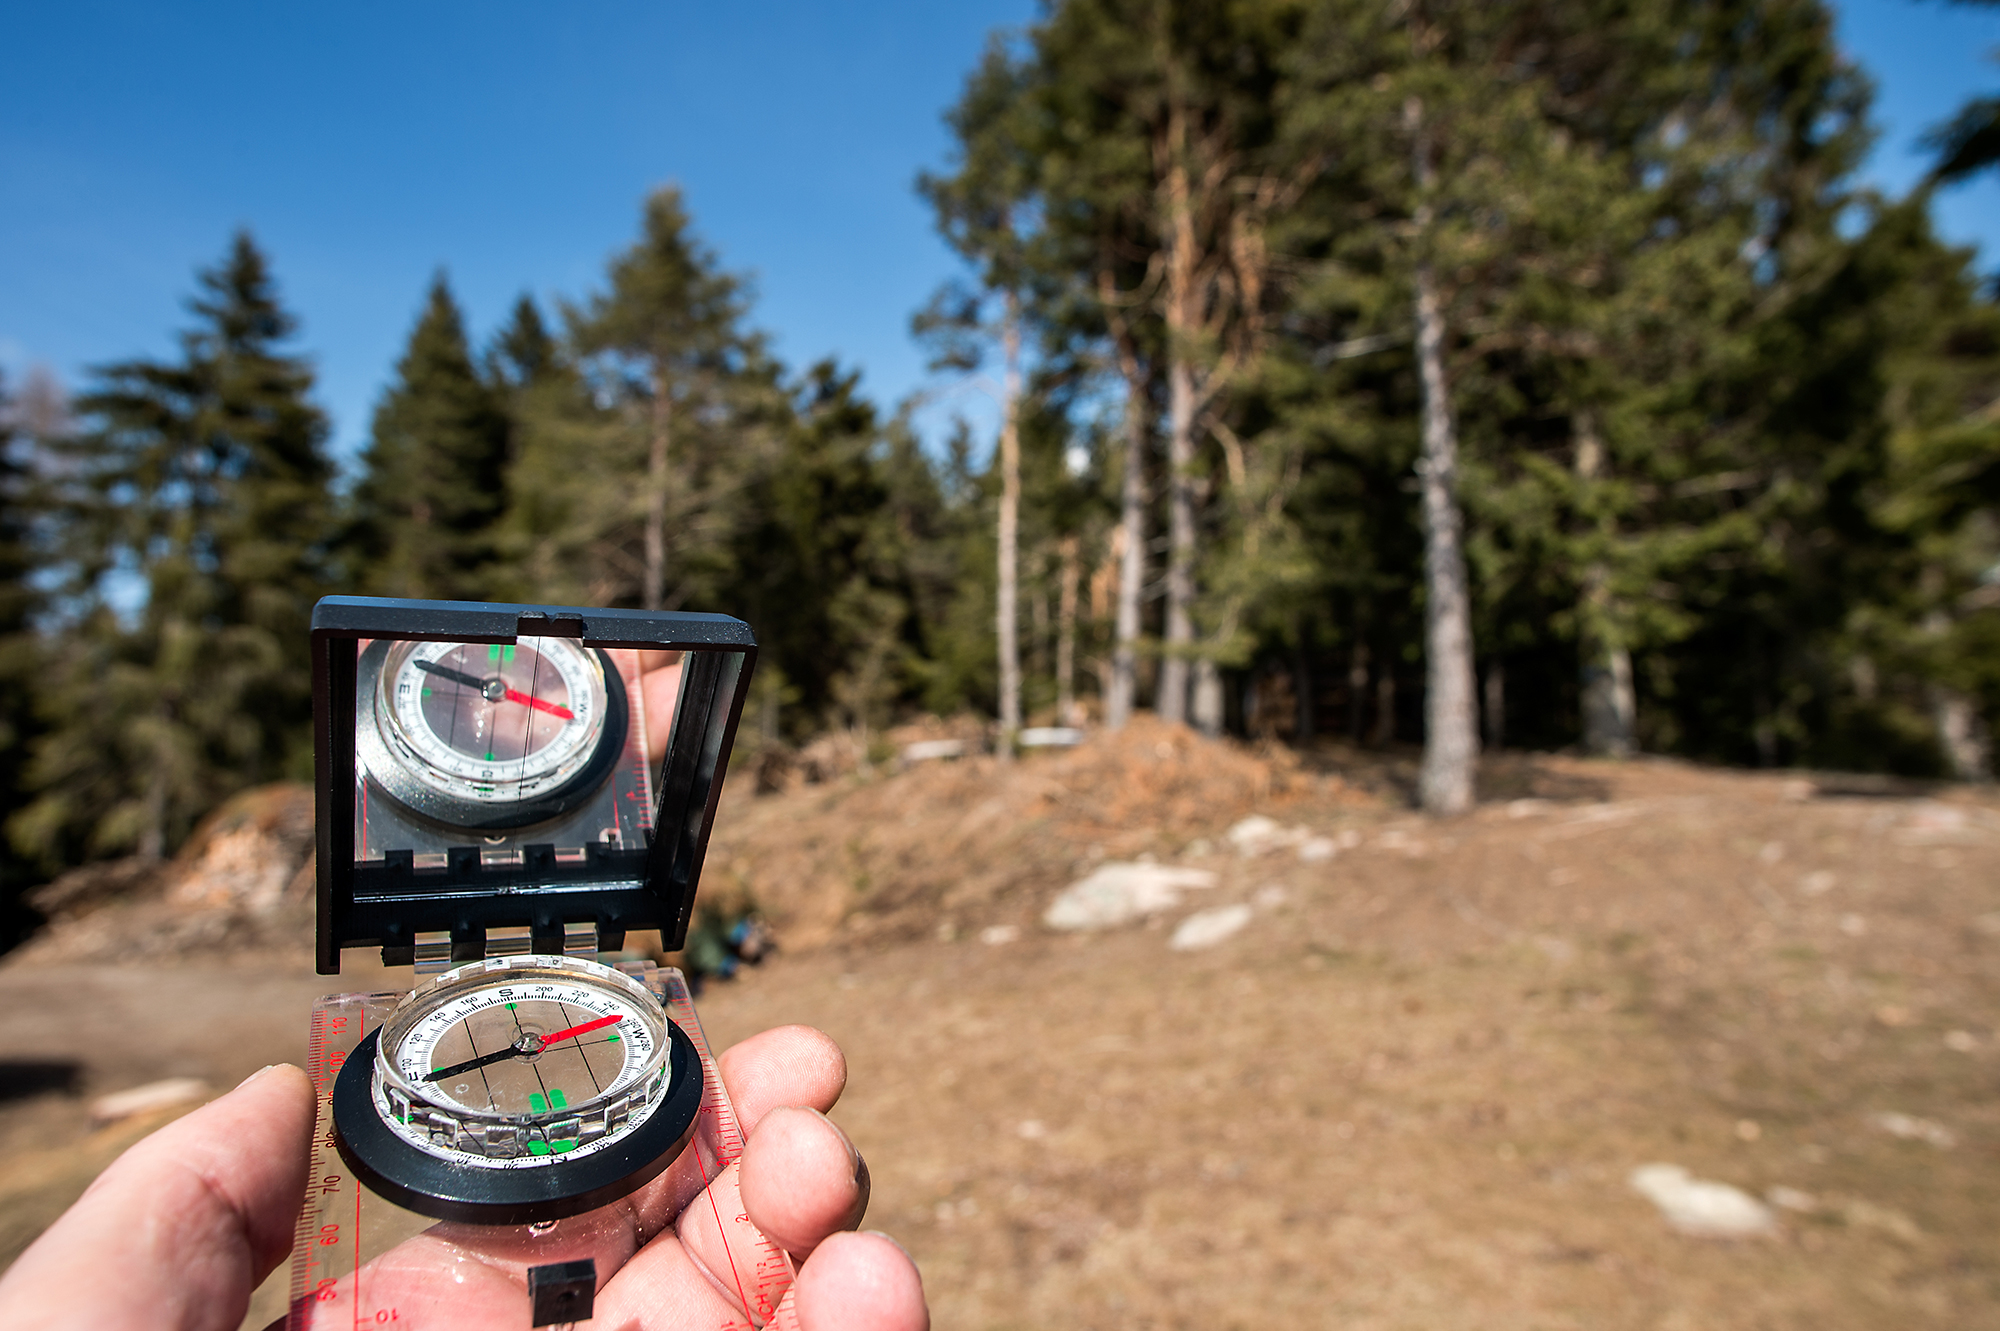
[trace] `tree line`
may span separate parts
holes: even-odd
[[[971,710],[995,719],[1001,752],[1033,721],[1122,723],[1141,707],[1214,733],[1424,745],[1420,800],[1437,812],[1465,807],[1479,749],[1509,744],[1983,777],[2000,693],[2000,315],[1991,285],[1930,229],[1931,192],[1983,160],[1976,105],[1939,139],[1942,175],[1898,201],[1856,185],[1869,97],[1818,0],[1212,0],[1061,0],[1027,31],[996,36],[948,115],[953,155],[917,183],[966,271],[912,318],[940,379],[985,387],[1000,408],[990,450],[965,421],[933,448],[835,361],[789,370],[754,326],[749,288],[701,241],[679,193],[661,190],[594,292],[547,307],[526,296],[480,347],[442,274],[431,286],[351,475],[342,477],[269,262],[246,234],[202,274],[174,354],[100,367],[72,402],[34,382],[0,389],[0,757],[11,891],[64,865],[115,854],[162,856],[235,787],[309,770],[305,621],[325,591],[720,610],[749,619],[765,646],[747,738],[782,745],[834,726],[874,740],[900,715]]]

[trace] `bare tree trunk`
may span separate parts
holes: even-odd
[[[1986,781],[1992,777],[1990,744],[1972,700],[1963,692],[1933,683],[1927,690],[1940,747],[1952,776],[1961,781]]]
[[[156,862],[164,859],[168,776],[165,762],[156,762],[148,775],[144,804],[145,822],[141,829],[135,850],[137,856],[145,861]]]
[[[1193,474],[1196,397],[1191,343],[1199,331],[1195,224],[1187,164],[1185,118],[1177,105],[1169,114],[1169,165],[1165,180],[1166,286],[1165,318],[1167,338],[1169,414],[1168,461],[1169,507],[1169,560],[1166,584],[1165,650],[1155,707],[1160,716],[1167,721],[1185,722],[1188,716],[1195,550]]]
[[[1003,415],[999,445],[1002,486],[998,520],[998,569],[997,628],[1000,686],[1000,756],[1011,757],[1022,721],[1021,678],[1018,633],[1018,516],[1020,493],[1018,414],[1020,391],[1020,308],[1017,294],[1007,293],[1002,340],[1005,361]]]
[[[1162,664],[1156,709],[1164,720],[1184,723],[1188,717],[1190,662],[1193,633],[1191,610],[1194,593],[1193,567],[1195,554],[1193,467],[1192,372],[1181,350],[1170,351],[1169,382],[1169,561],[1166,583],[1165,655]]]
[[[1122,728],[1136,706],[1138,681],[1137,645],[1140,632],[1145,542],[1144,467],[1148,431],[1146,386],[1135,354],[1124,337],[1118,338],[1121,367],[1127,384],[1124,470],[1121,487],[1121,549],[1115,615],[1115,637],[1110,688],[1106,698],[1105,724],[1113,730]]]
[[[1357,621],[1355,639],[1351,648],[1347,675],[1348,691],[1348,739],[1357,744],[1362,743],[1366,706],[1366,693],[1368,681],[1368,648]]]
[[[1193,662],[1193,677],[1190,719],[1192,725],[1204,735],[1216,737],[1222,733],[1225,703],[1219,669],[1212,659],[1204,657]]]
[[[1396,730],[1396,682],[1392,667],[1378,673],[1375,684],[1375,713],[1367,741],[1370,746],[1380,748],[1394,741]]]
[[[1926,691],[1940,750],[1953,777],[1965,781],[1986,781],[1992,777],[1990,740],[1973,699],[1958,690],[1942,684],[1929,683]],[[1942,638],[1950,631],[1951,623],[1945,614],[1934,610],[1924,619],[1923,628],[1933,638]]]
[[[1303,745],[1314,739],[1316,728],[1316,703],[1313,677],[1305,626],[1301,624],[1295,649],[1293,666],[1296,715],[1294,725],[1294,743]]]
[[[1503,662],[1496,658],[1488,666],[1483,685],[1483,704],[1484,740],[1486,749],[1496,751],[1504,747],[1506,710],[1505,703],[1505,671]]]
[[[656,365],[654,370],[644,532],[644,564],[641,597],[643,607],[648,610],[660,610],[665,600],[666,526],[667,481],[672,420],[671,386],[664,368]]]
[[[1074,686],[1076,630],[1078,616],[1080,571],[1079,540],[1072,534],[1060,541],[1059,619],[1056,655],[1057,711],[1058,725],[1077,725],[1077,709]]]
[[[1636,704],[1629,650],[1614,629],[1609,571],[1601,560],[1586,566],[1582,576],[1584,605],[1579,636],[1582,678],[1581,706],[1584,749],[1592,754],[1619,758],[1629,757],[1634,750]],[[1600,478],[1603,468],[1603,447],[1590,412],[1577,413],[1574,473],[1586,485]]]
[[[1472,806],[1478,743],[1467,572],[1462,547],[1462,520],[1456,492],[1457,445],[1444,368],[1444,322],[1429,260],[1420,258],[1414,273],[1415,316],[1422,392],[1422,456],[1419,464],[1425,534],[1427,691],[1425,747],[1418,783],[1422,808],[1435,815],[1459,814]],[[1413,98],[1406,105],[1419,191],[1427,195],[1432,182],[1427,147],[1421,128],[1422,105]],[[1429,228],[1428,203],[1418,208],[1417,224],[1420,235]]]

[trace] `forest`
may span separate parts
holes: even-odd
[[[1870,135],[1868,79],[1839,53],[1821,0],[1056,0],[1028,31],[996,34],[947,115],[954,151],[914,181],[965,272],[911,318],[942,385],[992,396],[998,428],[921,439],[912,403],[870,402],[853,366],[780,364],[757,327],[750,293],[671,186],[654,193],[596,288],[553,303],[523,297],[496,336],[476,346],[444,274],[426,292],[358,460],[338,466],[276,258],[241,233],[199,274],[171,351],[97,368],[72,396],[38,378],[0,385],[0,789],[5,802],[5,898],[89,859],[170,856],[203,814],[241,787],[311,773],[306,622],[326,592],[721,611],[749,620],[763,645],[744,741],[790,747],[837,729],[886,759],[888,728],[920,714],[977,714],[1003,753],[1028,724],[1121,725],[1134,711],[1268,742],[1424,747],[1419,802],[1438,814],[1466,808],[1480,749],[1547,748],[1985,780],[2000,697],[2000,312],[1993,280],[1931,229],[1932,195],[1994,165],[1997,102],[1976,102],[1935,134],[1933,176],[1899,200],[1856,183]]]

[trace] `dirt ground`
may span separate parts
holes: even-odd
[[[701,1001],[718,1045],[778,1021],[818,1024],[850,1051],[851,1090],[835,1114],[869,1157],[876,1189],[868,1224],[897,1234],[920,1262],[939,1327],[1838,1328],[2000,1325],[2000,809],[1993,792],[1541,756],[1489,759],[1474,815],[1436,824],[1406,811],[1408,765],[1328,748],[1300,761],[1141,729],[1121,742],[1002,767],[978,759],[727,802],[704,891],[756,899],[785,950]],[[14,964],[0,969],[0,1004],[35,1013],[60,991],[69,1021],[6,1022],[0,1044],[0,1260],[10,1260],[146,1123],[90,1131],[80,1108],[88,1095],[169,1075],[200,1075],[219,1089],[274,1058],[298,1058],[315,978],[302,948],[207,962]],[[1038,923],[1051,897],[1097,862],[1144,857],[1215,871],[1219,881],[1147,923],[1090,934],[1055,934]],[[1787,1200],[1776,1237],[1725,1243],[1676,1234],[1626,1180],[1651,1161]],[[1249,812],[1325,839],[1332,857],[1306,861],[1289,845],[1246,857],[1224,833]],[[1251,923],[1212,948],[1170,951],[1172,927],[1192,910],[1249,903]]]

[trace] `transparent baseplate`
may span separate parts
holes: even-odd
[[[388,1203],[354,1180],[335,1148],[331,1115],[333,1081],[362,1038],[381,1024],[402,997],[401,993],[329,994],[310,1013],[307,1067],[317,1094],[317,1116],[307,1191],[295,1230],[287,1331],[329,1331],[333,1328],[393,1327],[400,1331],[463,1326],[464,1318],[437,1311],[451,1302],[449,1288],[421,1292],[414,1299],[407,1269],[390,1271],[398,1245],[434,1229],[441,1236],[472,1236],[483,1245],[525,1257],[520,1266],[566,1261],[589,1249],[591,1238],[607,1224],[630,1228],[617,1205],[531,1228],[446,1225]],[[650,967],[631,972],[661,999],[668,1015],[693,1042],[701,1058],[705,1088],[692,1140],[681,1156],[650,1189],[665,1189],[665,1213],[677,1219],[740,1155],[744,1141],[680,971]],[[795,1275],[790,1258],[739,1213],[727,1214],[718,1206],[712,1222],[724,1238],[730,1261],[715,1279],[735,1286],[734,1295],[754,1328],[767,1325]],[[491,1331],[530,1331],[530,1299],[522,1275],[517,1329],[495,1324]],[[599,1270],[599,1289],[612,1272]]]

